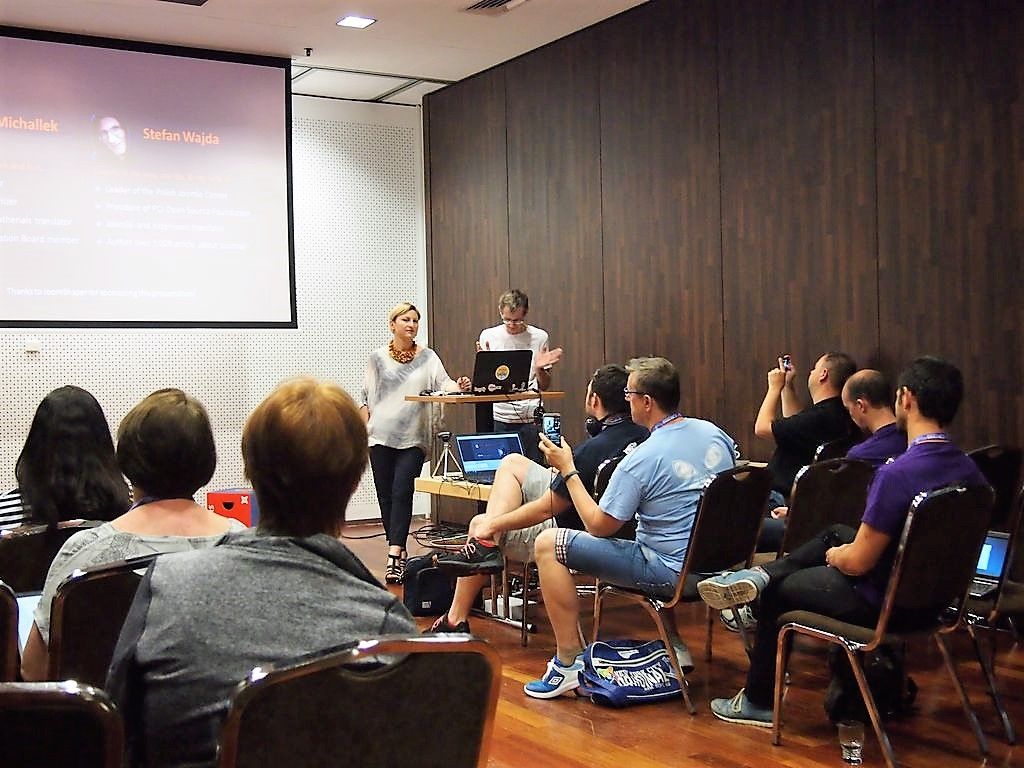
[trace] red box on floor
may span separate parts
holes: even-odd
[[[250,527],[256,525],[258,521],[258,505],[252,489],[240,488],[238,489],[227,489],[207,493],[207,509],[219,515],[236,519]]]

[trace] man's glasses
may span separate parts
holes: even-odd
[[[500,317],[501,321],[506,325],[513,326],[521,326],[527,324],[525,319],[511,319]]]
[[[650,396],[650,393],[644,391],[629,389],[628,387],[623,390],[624,395],[627,399],[634,395],[641,396]]]

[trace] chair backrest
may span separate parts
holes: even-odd
[[[869,485],[875,469],[866,462],[852,459],[838,458],[815,463],[802,468],[795,478],[783,539],[781,543],[779,554],[789,551],[807,541],[829,525],[840,523],[856,528],[864,512]]]
[[[106,676],[121,629],[144,572],[158,555],[149,555],[74,572],[58,586],[51,608],[47,676],[51,680],[72,679],[95,686],[104,686]]]
[[[990,519],[994,496],[992,488],[953,486],[917,495],[912,503],[899,541],[876,632],[876,640],[883,636],[893,615],[897,618],[891,629],[920,629],[938,625],[947,606],[957,604],[958,610],[954,624],[959,623],[966,601],[966,594],[973,577]]]
[[[1024,529],[1024,486],[1018,490],[1013,506],[1007,545],[1007,557],[995,599],[994,610],[1000,614],[1024,614]]]
[[[771,472],[765,468],[746,465],[726,470],[715,475],[705,487],[699,501],[688,547],[673,603],[680,600],[689,577],[694,574],[708,574],[717,573],[740,564],[749,565],[752,559],[772,481]]]
[[[217,764],[222,768],[267,768],[287,765],[291,768],[325,768],[339,765],[368,766],[442,766],[457,768],[485,765],[501,681],[501,660],[490,645],[467,635],[423,636],[381,638],[309,655],[291,664],[257,668],[235,689],[220,740]],[[403,736],[395,737],[395,723],[403,723]]]
[[[1013,507],[1017,492],[1021,485],[1022,452],[1019,448],[996,445],[989,445],[969,451],[969,455],[995,491],[995,501],[990,528],[1009,532]]]
[[[814,463],[845,457],[849,450],[864,438],[859,432],[850,435],[822,443],[816,449],[812,461]]]
[[[594,490],[593,497],[598,502],[606,490],[612,474],[627,454],[621,453],[600,463],[595,473],[593,486]]]
[[[3,765],[19,768],[33,766],[59,766],[63,768],[113,768],[122,766],[124,735],[121,717],[103,691],[71,681],[56,683],[0,683],[0,741]]]
[[[16,596],[9,586],[0,580],[0,682],[16,681],[20,664],[18,625],[19,614]]]
[[[94,521],[75,521],[71,523],[62,523],[53,529],[45,525],[25,526],[8,531],[0,538],[0,578],[18,594],[26,592],[41,592],[51,563],[59,550],[71,535],[100,524]]]
[[[599,502],[607,487],[613,473],[620,463],[626,457],[627,453],[621,453],[600,463],[595,473],[593,498]],[[614,536],[619,539],[635,540],[637,521],[635,515],[634,518],[624,523]]]

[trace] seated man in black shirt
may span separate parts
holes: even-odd
[[[756,436],[775,439],[776,449],[767,465],[773,476],[773,486],[768,505],[769,509],[786,505],[796,475],[801,468],[812,461],[817,446],[829,441],[852,436],[857,430],[841,400],[844,383],[856,370],[856,364],[850,356],[842,352],[828,352],[818,359],[807,380],[812,405],[805,408],[795,392],[796,368],[780,359],[778,366],[767,373],[768,388],[756,418],[754,430]],[[780,544],[784,526],[783,521],[770,518],[765,521],[758,547],[758,551],[773,551]],[[780,402],[782,417],[777,418]]]
[[[551,527],[583,529],[582,521],[571,503],[570,495],[561,476],[521,455],[513,454],[502,459],[488,500],[486,513],[471,519],[467,544],[461,550],[435,556],[435,562],[440,569],[459,575],[451,609],[433,624],[432,632],[469,632],[468,615],[478,594],[488,581],[488,575],[503,568],[503,551],[517,559],[525,560],[532,557],[535,539],[541,531]],[[622,365],[604,365],[596,371],[587,386],[586,409],[590,438],[573,449],[573,459],[583,485],[592,494],[595,475],[600,464],[647,438],[648,429],[633,423],[624,394],[628,376]]]

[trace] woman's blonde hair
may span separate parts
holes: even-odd
[[[410,311],[416,312],[417,320],[421,319],[421,314],[416,306],[409,302],[400,302],[392,308],[388,316],[389,322],[393,322],[400,316]]]

